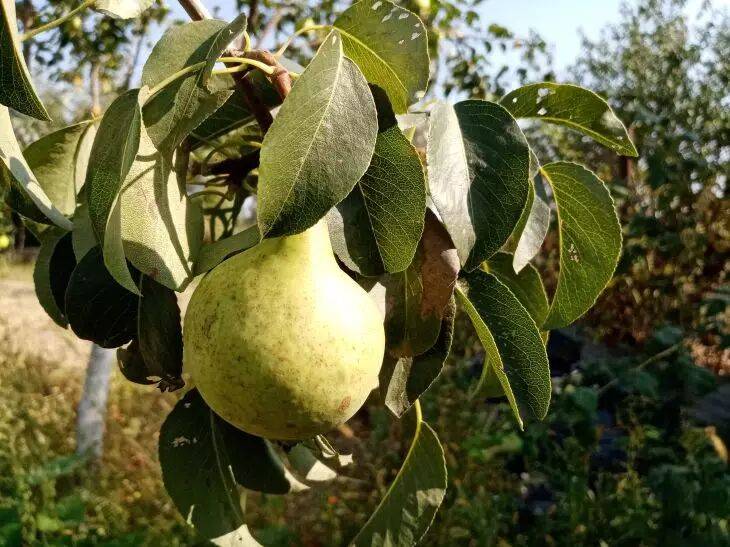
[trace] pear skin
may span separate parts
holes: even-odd
[[[192,296],[184,321],[184,365],[207,404],[220,416],[243,431],[270,439],[301,440],[326,432],[345,422],[361,407],[371,390],[376,387],[384,352],[385,338],[381,312],[365,291],[338,267],[331,246],[325,220],[297,235],[268,239],[220,264],[202,280]]]

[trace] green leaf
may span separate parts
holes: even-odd
[[[104,264],[101,248],[97,246],[88,252],[77,265],[70,278],[65,296],[65,309],[67,319],[74,333],[80,338],[92,341],[102,347],[111,348],[120,346],[128,342],[137,334],[137,319],[138,297],[117,283],[111,276]],[[132,277],[137,277],[139,273],[133,272]]]
[[[536,268],[529,264],[517,274],[513,267],[513,255],[501,252],[494,255],[487,261],[485,271],[492,274],[509,289],[525,308],[538,326],[542,326],[548,314],[549,304],[546,292],[540,275]]]
[[[111,17],[119,19],[130,19],[138,17],[152,5],[153,0],[98,0],[93,4],[93,9]]]
[[[96,131],[92,122],[85,121],[53,132],[32,143],[24,150],[23,154],[30,168],[35,175],[38,182],[50,199],[66,217],[73,215],[76,208],[76,197],[84,183],[92,145]]]
[[[533,118],[571,128],[584,134],[622,155],[637,157],[638,154],[623,124],[614,113],[606,101],[591,91],[574,85],[545,82],[521,87],[511,92],[500,100],[501,104],[510,111],[515,118]]]
[[[37,208],[49,221],[66,230],[72,230],[72,224],[53,204],[43,190],[27,163],[21,151],[13,130],[8,109],[0,105],[0,155],[3,170],[7,169],[6,178],[9,172],[12,182],[17,184],[24,198],[33,203]]]
[[[139,340],[135,337],[127,347],[118,347],[116,355],[120,370],[124,377],[131,382],[143,385],[149,385],[154,384],[159,380],[151,375],[148,367],[143,358],[139,345]]]
[[[425,27],[417,15],[386,0],[361,0],[342,13],[334,22],[334,26],[341,33],[345,55],[356,63],[369,82],[385,90],[396,113],[405,113],[410,105],[423,97],[428,85],[430,66],[428,51],[428,40]]]
[[[79,203],[73,217],[74,227],[72,234],[73,249],[78,263],[84,257],[86,253],[98,244],[89,215],[88,209],[88,205],[86,201],[85,191],[82,191]]]
[[[52,228],[43,232],[39,253],[34,268],[33,276],[36,295],[41,305],[52,320],[64,329],[68,324],[65,315],[65,292],[76,263],[71,242],[71,234],[58,228]]]
[[[263,142],[259,172],[258,195],[258,222],[262,235],[270,237],[298,233],[312,226],[347,195],[366,171],[374,150],[377,134],[377,115],[372,95],[362,74],[350,60],[344,57],[339,32],[333,31],[327,38],[284,102]]]
[[[502,106],[486,101],[470,100],[451,105],[439,103],[431,113],[431,123],[427,148],[429,187],[432,199],[458,251],[461,262],[465,269],[472,270],[500,249],[510,236],[518,222],[528,197],[529,185],[529,148],[522,132],[513,118]]]
[[[219,547],[263,547],[252,535],[246,524],[244,524],[237,529],[219,537],[209,540],[209,544]]]
[[[426,205],[426,183],[420,159],[415,149],[399,129],[387,99],[376,100],[379,116],[379,130],[373,156],[366,172],[349,195],[328,213],[328,224],[334,250],[347,267],[363,275],[372,276],[403,271],[411,263],[423,230]]]
[[[452,295],[459,270],[458,258],[446,231],[429,210],[423,236],[414,260],[404,272],[383,276],[378,284],[385,311],[386,348],[389,354],[394,357],[408,357],[422,354],[434,345],[441,331],[442,321]]]
[[[417,544],[428,530],[443,499],[447,485],[447,475],[443,449],[435,433],[428,424],[422,421],[420,409],[417,405],[414,414],[416,422],[414,438],[401,469],[373,514],[351,543],[356,546],[412,546]]]
[[[520,427],[524,427],[521,412],[525,409],[533,417],[539,420],[543,419],[549,407],[551,388],[549,365],[545,348],[536,323],[525,308],[510,290],[496,276],[477,269],[465,277],[468,288],[468,295],[457,289],[457,300],[468,314],[487,353],[483,374],[490,370],[495,373],[510,404]]]
[[[557,209],[560,240],[560,268],[557,287],[551,303],[550,311],[543,328],[548,330],[565,326],[573,322],[591,308],[612,277],[620,256],[622,240],[621,229],[611,196],[604,183],[593,173],[582,166],[565,161],[544,165],[541,171],[552,188]]]
[[[98,242],[104,243],[107,223],[118,195],[139,150],[141,126],[140,89],[132,89],[122,94],[113,101],[104,114],[93,142],[85,181],[89,214]]]
[[[0,103],[29,116],[46,121],[51,119],[36,92],[23,56],[17,29],[17,21],[15,4],[14,0],[0,0],[0,10],[2,17],[0,23],[0,64],[3,68],[0,72]],[[5,125],[5,120],[0,120],[0,125]]]
[[[332,469],[317,459],[311,450],[302,444],[297,444],[288,452],[287,457],[292,467],[303,479],[307,483],[316,483],[329,482],[337,477],[337,472]]]
[[[125,180],[117,202],[118,212],[110,216],[108,229],[115,222],[114,231],[120,234],[104,244],[105,261],[109,267],[111,262],[107,258],[111,256],[116,263],[120,263],[118,245],[121,240],[124,256],[142,273],[172,290],[183,290],[193,277],[193,264],[202,241],[203,232],[202,213],[198,204],[191,200],[183,193],[171,168],[170,161],[157,151],[142,126],[139,152]]]
[[[201,248],[195,263],[195,275],[199,275],[207,272],[231,255],[252,247],[261,241],[258,226],[254,225],[232,236],[218,240],[212,243],[204,244]]]
[[[181,514],[203,537],[212,538],[229,533],[244,524],[238,484],[253,490],[278,494],[286,493],[301,485],[294,483],[268,441],[239,431],[213,413],[196,390],[190,390],[176,405],[163,424],[160,432],[159,455],[165,487]]]
[[[183,346],[180,310],[175,293],[170,289],[159,284],[143,274],[140,279],[139,285],[142,296],[139,300],[138,317],[138,338],[140,353],[147,367],[147,377],[153,376],[161,379],[160,387],[164,391],[177,389],[183,386],[182,371]]]
[[[455,303],[452,298],[442,320],[440,332],[435,344],[424,353],[414,357],[404,357],[397,360],[387,354],[380,373],[381,380],[380,384],[385,396],[385,404],[399,419],[433,383],[438,377],[449,354],[454,331]]]
[[[151,139],[157,148],[164,153],[170,154],[183,139],[209,116],[223,105],[231,96],[232,79],[228,76],[211,79],[211,73],[216,60],[230,43],[246,29],[246,17],[242,13],[230,23],[211,19],[193,22],[170,28],[155,45],[143,69],[142,84],[152,88],[185,68],[201,63],[206,63],[203,67],[173,81],[148,101],[144,108],[144,121]],[[214,89],[208,89],[208,83],[215,84]]]

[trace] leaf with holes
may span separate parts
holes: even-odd
[[[204,538],[214,538],[231,532],[243,524],[243,516],[238,485],[265,493],[280,494],[305,487],[292,478],[269,442],[236,429],[213,413],[196,390],[190,390],[176,405],[162,425],[159,441],[159,455],[165,487],[182,516],[188,520]]]
[[[171,154],[174,149],[185,137],[225,103],[232,94],[232,79],[228,75],[210,78],[216,60],[230,43],[246,29],[246,18],[242,13],[229,24],[216,20],[197,21],[170,28],[155,45],[143,69],[142,84],[152,88],[182,70],[199,64],[198,69],[176,79],[153,96],[144,106],[144,122],[150,137],[157,148],[165,154]]]
[[[513,118],[502,106],[486,101],[470,100],[451,105],[439,103],[431,113],[429,137],[427,146],[429,190],[436,208],[458,251],[461,262],[465,269],[472,270],[500,249],[512,233],[520,218],[528,197],[529,175],[529,148],[522,132]]]
[[[535,321],[513,293],[495,276],[476,269],[465,277],[468,289],[467,294],[457,289],[457,300],[468,314],[484,347],[486,355],[483,377],[490,370],[495,373],[508,400],[520,427],[523,428],[522,412],[527,411],[534,419],[543,420],[549,407],[551,388],[549,365],[544,344]]]
[[[258,196],[258,222],[262,235],[269,237],[298,233],[312,226],[347,195],[366,171],[374,151],[377,134],[377,116],[374,102],[367,83],[355,64],[343,56],[342,43],[338,32],[333,31],[327,38],[282,105],[274,122],[264,138],[259,171]]]
[[[428,530],[444,497],[447,484],[447,475],[443,449],[435,433],[427,423],[422,420],[420,409],[417,405],[412,413],[416,423],[414,438],[401,468],[376,509],[351,543],[355,546],[387,545],[392,546],[415,546]]]
[[[337,255],[349,269],[367,276],[373,276],[405,270],[412,260],[423,231],[426,205],[426,190],[424,173],[418,153],[405,136],[401,133],[386,97],[379,98],[375,91],[379,117],[379,129],[374,153],[367,171],[347,197],[328,213],[328,224],[333,247]]]
[[[20,199],[27,205],[29,211],[39,210],[44,221],[53,223],[62,228],[68,230],[72,229],[72,224],[58,209],[51,201],[38,182],[23,155],[13,130],[8,109],[0,105],[0,159],[2,163],[0,168],[3,172],[3,178],[9,180],[10,184],[14,186],[20,195]]]
[[[501,99],[500,103],[511,112],[515,118],[531,118],[568,127],[584,134],[622,155],[636,157],[638,154],[623,124],[614,113],[606,101],[591,91],[574,85],[545,82],[521,87],[511,92]]]
[[[560,268],[557,287],[550,306],[550,311],[543,328],[548,330],[569,325],[591,308],[612,277],[620,256],[622,240],[621,229],[611,196],[604,183],[593,173],[582,166],[566,162],[558,162],[543,166],[542,173],[552,188],[557,209],[560,240]]]
[[[340,15],[334,23],[334,27],[341,32],[345,54],[356,63],[369,82],[383,89],[387,94],[396,113],[405,113],[410,105],[420,99],[424,95],[428,85],[430,70],[428,51],[428,40],[425,27],[417,15],[386,0],[362,0],[354,4]]]
[[[50,121],[50,117],[35,90],[23,56],[17,29],[17,21],[15,4],[14,0],[0,0],[0,67],[0,103],[29,116],[46,121]],[[4,120],[0,120],[0,125],[5,124]]]

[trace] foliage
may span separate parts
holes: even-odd
[[[610,280],[622,246],[615,209],[608,187],[592,172],[573,162],[540,163],[517,120],[535,118],[547,124],[565,125],[627,157],[637,155],[625,127],[602,98],[582,88],[546,83],[516,89],[497,103],[477,98],[428,108],[415,105],[425,95],[431,69],[428,54],[432,47],[421,18],[386,0],[362,0],[315,27],[321,34],[298,61],[285,58],[288,41],[275,53],[253,47],[248,18],[241,13],[230,22],[213,20],[199,4],[181,2],[195,21],[169,29],[152,50],[142,72],[142,87],[122,91],[97,121],[44,137],[22,151],[13,130],[9,108],[43,120],[48,118],[24,62],[22,43],[66,20],[64,18],[17,35],[12,7],[2,3],[5,30],[0,29],[0,56],[10,69],[0,81],[0,156],[6,202],[42,241],[35,291],[56,322],[102,347],[118,347],[124,377],[166,391],[197,382],[197,391],[179,400],[160,431],[160,462],[170,498],[203,541],[252,543],[241,501],[246,489],[271,494],[270,484],[283,481],[295,492],[332,480],[325,461],[347,462],[314,425],[303,430],[315,436],[284,443],[296,429],[282,415],[280,429],[262,426],[256,432],[279,437],[263,439],[238,430],[215,415],[231,404],[233,377],[220,368],[221,403],[207,396],[203,377],[183,377],[183,338],[176,292],[182,292],[204,268],[199,261],[203,245],[245,252],[225,261],[207,281],[274,242],[290,270],[309,286],[297,293],[273,269],[267,287],[277,281],[285,297],[299,300],[288,308],[327,322],[324,336],[305,343],[338,345],[359,353],[358,346],[343,340],[341,318],[365,309],[340,310],[347,304],[365,301],[373,309],[374,339],[383,339],[379,317],[366,290],[383,311],[386,343],[381,393],[399,393],[406,398],[386,403],[397,417],[416,416],[410,446],[382,501],[351,542],[414,545],[425,535],[445,494],[444,449],[433,429],[422,419],[419,397],[434,380],[448,355],[456,306],[466,310],[487,352],[474,396],[506,396],[518,427],[545,418],[552,393],[546,346],[547,330],[569,325],[588,311]],[[279,388],[306,370],[291,336],[272,350],[262,324],[256,342],[245,338],[255,370],[275,377],[272,385],[262,382],[256,402],[283,406],[317,401],[315,392]],[[558,282],[545,313],[545,293],[538,270],[519,275],[538,251],[545,209],[532,207],[546,195],[537,188],[545,182],[557,209],[560,250]],[[357,296],[330,309],[322,264],[289,257],[295,234],[319,233],[332,268]],[[223,244],[234,232],[245,199],[256,198],[258,239],[235,240],[252,251]],[[113,18],[133,18],[146,10],[147,0],[89,0],[78,8],[91,7]],[[330,408],[312,409],[312,424],[340,425],[364,400],[337,396],[337,423],[328,419]],[[207,334],[214,325],[217,335],[237,329],[218,328],[223,293],[200,292],[213,313],[193,318]],[[317,389],[346,380],[337,363],[312,355],[327,375]],[[299,328],[268,291],[255,295],[277,303],[263,320]],[[35,163],[48,142],[60,142],[51,160],[58,169]],[[410,144],[415,126],[427,128],[427,144],[420,152]],[[354,263],[360,273],[342,272],[330,249],[330,237],[344,265]],[[225,346],[235,338],[197,337],[198,342]],[[509,270],[500,249],[521,251]],[[282,367],[265,366],[261,350],[282,361]],[[320,220],[338,214],[328,232]],[[255,409],[256,420],[275,414]],[[286,374],[285,362],[302,370]],[[204,243],[204,223],[213,242]]]

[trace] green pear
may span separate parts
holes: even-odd
[[[307,439],[330,430],[346,421],[358,410],[377,383],[384,352],[385,340],[382,316],[378,308],[365,291],[338,267],[333,254],[326,224],[323,219],[317,225],[297,235],[268,239],[220,264],[203,279],[193,294],[185,316],[184,331],[184,365],[207,404],[220,416],[243,431],[270,439],[291,440]]]

